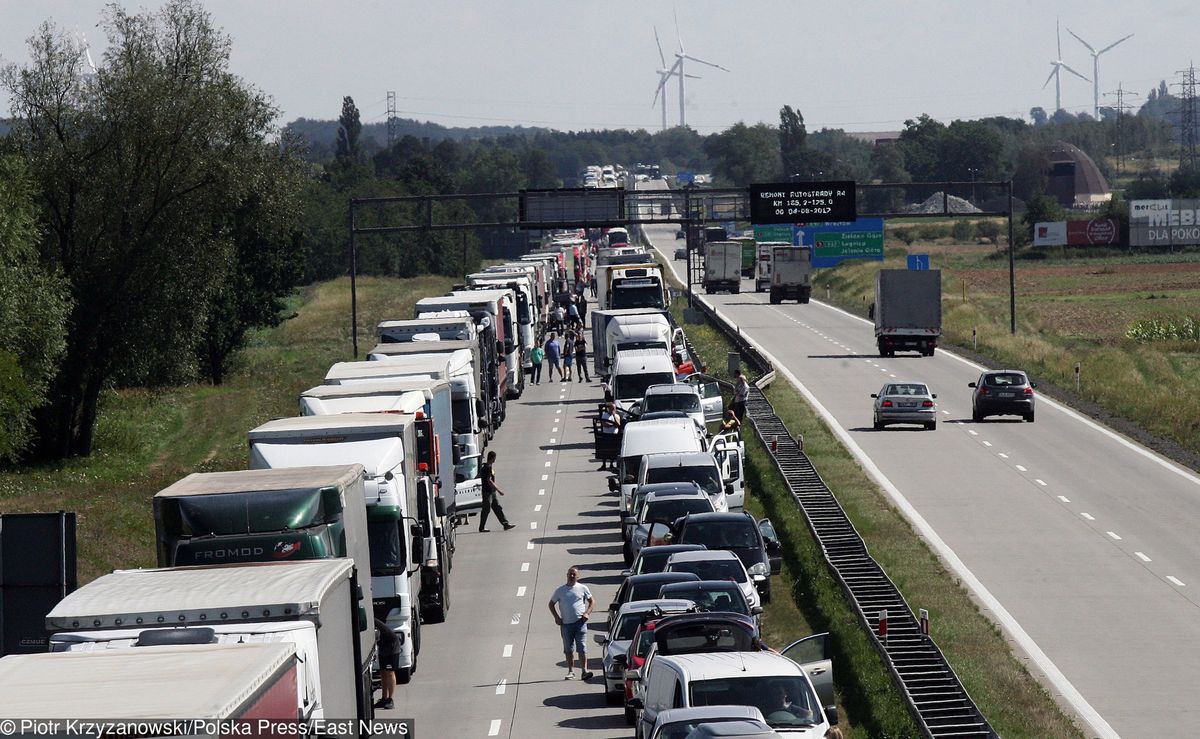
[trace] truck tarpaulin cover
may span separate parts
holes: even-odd
[[[1059,246],[1066,245],[1077,246],[1100,245],[1113,245],[1119,243],[1119,225],[1116,219],[1105,218],[1073,221],[1041,222],[1035,224],[1034,239],[1034,246]]]

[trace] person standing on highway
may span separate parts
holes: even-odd
[[[556,330],[563,330],[566,316],[566,312],[561,304],[556,304],[554,311],[554,322]]]
[[[397,683],[396,672],[400,645],[395,633],[387,623],[379,618],[375,618],[376,638],[380,670],[381,692],[381,698],[373,706],[378,709],[390,710],[394,708],[393,694]]]
[[[497,456],[495,451],[488,451],[487,462],[480,467],[480,478],[482,482],[482,504],[480,514],[479,532],[488,532],[486,522],[490,512],[494,513],[497,519],[506,531],[516,527],[509,523],[495,496],[505,494],[495,483],[494,464]]]
[[[578,296],[572,295],[567,308],[568,324],[571,329],[578,329],[581,325],[581,318],[578,303]]]
[[[597,280],[594,273],[589,275],[589,285],[591,296],[596,299],[597,296]]]
[[[560,357],[561,347],[556,338],[556,334],[552,332],[549,336],[543,347],[545,352],[546,360],[550,365],[547,371],[548,381],[553,382],[555,369],[559,372],[561,381],[562,376],[562,370],[560,366]]]
[[[578,381],[581,383],[585,381],[591,383],[590,374],[587,365],[587,346],[586,341],[582,332],[580,332],[575,339],[574,350],[575,362],[577,366],[577,371]]]
[[[749,383],[740,368],[736,373],[734,382],[733,399],[730,409],[735,413],[739,421],[744,421],[746,408],[749,392]]]
[[[540,346],[535,346],[531,351],[531,380],[534,385],[540,384],[540,380],[542,365],[545,355],[545,350]]]
[[[567,382],[571,381],[573,373],[574,349],[574,331],[569,331],[565,334],[562,348],[563,366],[562,379]]]
[[[587,630],[587,623],[594,606],[594,599],[588,587],[578,582],[579,568],[572,565],[567,572],[567,582],[555,589],[548,604],[549,609],[560,630],[568,670],[565,679],[575,680],[573,651],[578,654],[582,680],[589,680],[593,675],[587,668],[586,646]]]
[[[606,402],[605,406],[600,415],[600,421],[601,433],[608,435],[616,435],[620,433],[621,429],[621,420],[613,402]],[[616,470],[616,459],[601,458],[602,465],[598,471],[606,471],[610,464],[613,471]]]

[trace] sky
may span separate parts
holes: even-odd
[[[1100,57],[1100,93],[1123,86],[1136,106],[1162,78],[1173,84],[1199,51],[1200,2],[1183,0],[989,0],[674,0],[201,0],[216,22],[232,39],[231,70],[273,98],[283,123],[299,117],[335,119],[345,95],[353,96],[365,123],[387,121],[387,91],[395,91],[397,116],[453,126],[526,125],[568,130],[618,128],[660,130],[661,109],[652,105],[662,65],[655,42],[656,27],[669,67],[681,43],[688,54],[727,67],[728,72],[685,60],[685,71],[703,78],[685,81],[686,124],[705,135],[741,122],[778,124],[778,110],[786,103],[800,110],[810,131],[826,127],[857,131],[900,130],[906,120],[925,113],[944,122],[995,115],[1027,118],[1032,106],[1054,109],[1054,82],[1042,88],[1056,56],[1055,20],[1062,19],[1062,60],[1091,79],[1093,66],[1088,50],[1066,32],[1068,27],[1099,49],[1132,32],[1133,37]],[[46,18],[67,30],[84,33],[98,61],[108,42],[98,24],[105,3],[94,0],[0,0],[0,61],[26,64],[25,41]],[[1063,73],[1063,108],[1071,112],[1092,111],[1092,84]],[[666,86],[668,125],[679,124],[679,89],[675,77]],[[121,4],[130,9],[160,7],[160,0]],[[0,116],[9,111],[9,95],[0,89]]]

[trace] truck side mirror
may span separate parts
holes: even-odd
[[[440,496],[435,499],[434,504],[436,515],[440,518],[445,517],[447,513],[446,508],[446,499]]]
[[[615,492],[619,490],[619,486],[618,481],[616,476],[608,476],[608,488],[610,492]]]
[[[506,354],[504,341],[497,340],[496,345],[496,352],[502,356]]]
[[[368,630],[368,622],[366,610],[362,605],[357,608],[358,624],[358,629],[360,632]]]

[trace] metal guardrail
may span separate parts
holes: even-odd
[[[988,738],[998,736],[975,704],[937,645],[922,629],[920,621],[881,566],[873,558],[843,509],[761,391],[775,376],[770,362],[737,330],[732,327],[701,300],[696,303],[714,325],[729,337],[760,374],[751,385],[746,414],[801,510],[833,574],[851,602],[858,619],[903,694],[910,712],[927,738]],[[882,614],[886,613],[886,631],[880,629]],[[698,358],[689,340],[688,351]]]

